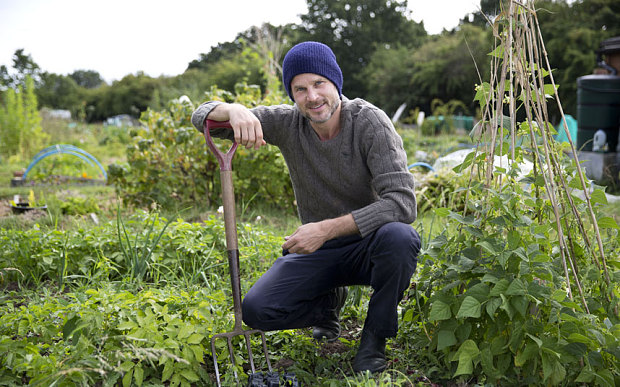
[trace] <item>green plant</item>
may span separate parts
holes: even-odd
[[[90,197],[73,196],[69,196],[60,202],[59,206],[61,210],[64,215],[85,215],[91,213],[98,213],[101,211],[97,202],[94,198]]]
[[[17,158],[28,157],[33,155],[40,150],[49,137],[42,131],[41,124],[41,118],[38,111],[37,100],[34,88],[34,81],[31,76],[26,76],[24,88],[20,85],[16,89],[12,88],[8,88],[5,92],[5,101],[4,106],[0,106],[0,154],[6,157],[12,156]]]
[[[470,209],[482,208],[481,199],[489,203],[482,218],[474,214],[466,216],[444,208],[434,210],[443,222],[444,231],[429,242],[421,257],[417,283],[410,296],[415,301],[404,314],[405,330],[420,340],[416,345],[428,346],[427,361],[440,364],[434,376],[449,379],[478,375],[478,379],[494,383],[524,384],[557,383],[565,379],[585,382],[606,381],[612,384],[620,366],[620,325],[613,311],[618,301],[610,303],[598,289],[601,285],[595,278],[582,284],[587,289],[590,312],[568,297],[563,276],[551,218],[543,222],[533,219],[540,210],[549,215],[549,209],[544,202],[537,201],[517,186],[507,185],[502,191],[479,191],[470,198]],[[614,277],[620,278],[620,272],[616,270]]]
[[[440,231],[427,240],[420,257],[421,269],[404,316],[404,329],[412,338],[402,340],[419,349],[418,359],[429,366],[429,375],[442,380],[493,384],[552,385],[579,383],[614,386],[620,379],[620,320],[618,315],[620,266],[605,257],[617,256],[620,240],[617,222],[600,210],[606,202],[604,191],[585,182],[573,148],[571,159],[552,139],[553,130],[547,119],[546,100],[557,93],[550,70],[543,68],[544,46],[540,38],[534,10],[511,1],[495,26],[500,43],[492,53],[495,68],[491,81],[478,88],[476,98],[484,113],[477,135],[481,144],[454,171],[467,179],[463,208],[434,208]],[[520,177],[522,164],[529,157],[534,167],[524,178]],[[506,157],[509,161],[498,166],[495,155]],[[517,109],[525,121],[518,122]]]
[[[190,205],[200,202],[213,207],[218,203],[220,194],[219,169],[216,159],[207,149],[204,137],[190,123],[193,106],[188,102],[177,102],[170,103],[168,111],[160,112],[148,111],[143,114],[142,121],[148,129],[136,129],[133,133],[133,143],[127,147],[127,164],[112,164],[108,167],[110,184],[114,184],[119,194],[129,203],[142,206],[156,203],[167,209]],[[254,198],[277,208],[293,209],[294,198],[285,162],[279,151],[273,147],[263,147],[257,151],[251,151],[244,148],[238,149],[233,167],[236,197],[241,201],[249,201]],[[251,86],[237,85],[237,95],[213,88],[206,97],[211,100],[233,100],[251,107],[261,102],[260,88]],[[274,96],[270,95],[270,103],[275,103]]]
[[[420,129],[421,133],[427,136],[432,136],[441,133],[453,133],[455,130],[453,119],[453,115],[458,111],[468,111],[464,103],[458,100],[451,100],[446,103],[438,99],[434,99],[431,103],[432,116],[425,119]]]

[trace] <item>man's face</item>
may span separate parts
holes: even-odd
[[[308,73],[296,75],[291,82],[291,88],[294,100],[302,114],[313,123],[322,124],[328,121],[334,114],[340,105],[340,99],[338,91],[334,84],[326,78],[316,74]]]

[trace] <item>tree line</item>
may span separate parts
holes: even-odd
[[[171,100],[187,94],[193,101],[203,101],[205,92],[216,86],[232,92],[239,83],[258,85],[263,92],[283,92],[279,80],[281,59],[288,49],[300,41],[313,40],[324,42],[334,50],[344,74],[343,94],[350,98],[362,97],[392,114],[405,102],[408,111],[419,109],[430,115],[433,101],[457,101],[461,114],[476,115],[473,99],[476,85],[487,79],[494,42],[493,22],[505,5],[505,0],[481,0],[479,12],[464,16],[456,28],[436,35],[428,35],[422,22],[414,22],[405,0],[307,0],[308,12],[301,16],[301,23],[276,26],[265,24],[240,32],[233,41],[220,43],[188,64],[187,70],[177,76],[153,78],[140,72],[128,75],[110,84],[105,83],[98,72],[91,70],[79,70],[67,75],[45,72],[22,48],[14,53],[12,71],[5,65],[0,66],[0,100],[6,105],[7,90],[23,86],[27,77],[33,78],[40,107],[70,110],[74,118],[90,122],[99,121],[116,114],[129,114],[136,117],[149,108],[159,110]],[[604,39],[620,35],[620,3],[616,0],[579,0],[569,3],[565,0],[541,0],[535,2],[539,22],[564,109],[568,113],[576,115],[576,77],[592,73],[595,66],[596,50]]]

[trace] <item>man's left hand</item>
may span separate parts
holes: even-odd
[[[352,215],[348,214],[334,219],[328,219],[314,223],[308,223],[301,226],[291,235],[285,237],[286,242],[282,246],[283,250],[287,250],[291,253],[304,254],[309,254],[319,249],[326,241],[339,237],[358,233],[359,231]]]
[[[291,253],[304,254],[309,254],[320,248],[328,239],[328,235],[324,230],[320,222],[318,223],[310,223],[300,226],[292,235],[284,237],[286,241],[282,246],[283,249],[287,250]]]

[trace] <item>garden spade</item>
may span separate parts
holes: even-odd
[[[234,141],[232,145],[226,153],[222,152],[214,143],[210,135],[210,130],[216,128],[232,128],[228,121],[220,122],[206,119],[204,127],[204,134],[208,147],[217,159],[220,167],[220,172],[224,213],[226,241],[233,299],[234,319],[234,331],[212,335],[211,348],[216,377],[218,386],[221,386],[215,343],[218,338],[226,338],[230,357],[233,366],[234,374],[238,384],[239,380],[235,364],[232,341],[233,337],[244,336],[248,354],[248,358],[252,373],[255,374],[255,369],[250,340],[250,335],[257,334],[261,336],[263,349],[269,371],[272,372],[265,336],[262,331],[253,329],[243,329],[242,322],[241,293],[239,263],[239,255],[236,222],[235,204],[232,174],[232,160],[238,144]]]

